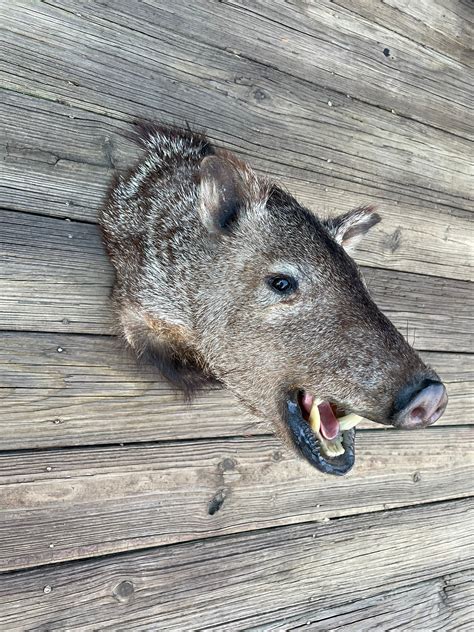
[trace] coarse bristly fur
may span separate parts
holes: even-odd
[[[117,274],[113,297],[123,335],[138,355],[149,358],[169,381],[181,388],[188,396],[207,381],[216,380],[229,387],[250,411],[272,421],[282,438],[289,439],[282,413],[282,402],[290,389],[305,389],[350,410],[383,423],[390,423],[396,394],[407,384],[423,376],[435,376],[371,300],[353,259],[346,253],[380,218],[371,207],[364,207],[323,222],[278,185],[256,175],[250,166],[230,152],[214,147],[204,135],[173,127],[145,125],[141,132],[145,156],[128,175],[117,180],[100,218],[104,241]],[[288,297],[279,296],[269,285],[268,279],[281,275],[297,280],[297,289]]]

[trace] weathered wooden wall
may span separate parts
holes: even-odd
[[[168,2],[161,0],[10,0],[0,5],[1,145],[0,218],[0,630],[27,630],[304,629],[325,630],[473,630],[471,518],[473,419],[473,134],[472,5],[462,0],[425,0],[417,2],[362,0],[200,0]],[[139,367],[115,337],[107,298],[113,277],[100,242],[95,219],[114,171],[128,168],[140,154],[128,135],[136,117],[192,124],[251,161],[259,171],[275,176],[315,212],[331,215],[365,203],[376,203],[383,218],[356,255],[376,301],[447,383],[451,404],[437,427],[409,435],[367,424],[359,433],[356,470],[341,480],[326,479],[283,448],[265,424],[243,413],[230,394],[216,390],[201,394],[189,408],[147,367]]]

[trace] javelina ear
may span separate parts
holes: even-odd
[[[371,206],[363,206],[336,217],[324,221],[323,223],[333,238],[350,253],[357,246],[369,229],[381,221],[380,215],[375,212],[375,207]]]
[[[246,194],[246,188],[244,172],[248,167],[236,159],[230,160],[217,154],[203,158],[200,167],[200,189],[199,212],[203,223],[211,233],[220,232],[225,232],[236,218],[240,209],[245,202]]]

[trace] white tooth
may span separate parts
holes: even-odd
[[[321,435],[320,430],[321,423],[320,414],[318,407],[324,400],[315,398],[309,415],[309,423],[312,430],[317,436],[323,452],[328,458],[334,458],[345,453],[340,436],[332,440],[327,440]],[[365,419],[358,415],[352,413],[337,419],[338,420],[341,431],[349,430]]]
[[[348,414],[338,419],[340,428],[343,431],[347,430],[354,427],[364,419],[364,418],[358,415],[354,414]]]
[[[319,400],[314,400],[309,416],[309,423],[311,428],[315,433],[319,433],[320,427],[320,415],[318,407]]]
[[[335,439],[331,441],[326,441],[321,435],[317,435],[322,449],[326,456],[333,458],[340,455],[344,454],[345,450],[340,439]]]

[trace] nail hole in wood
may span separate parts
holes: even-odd
[[[208,514],[213,515],[218,512],[221,508],[223,504],[226,497],[226,490],[222,489],[217,492],[211,500],[208,505]]]

